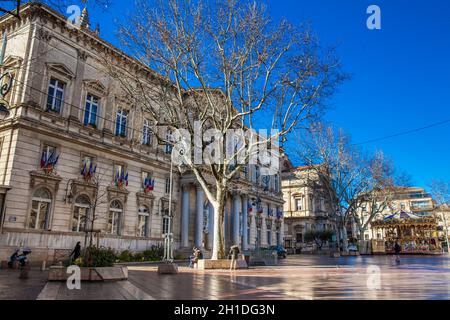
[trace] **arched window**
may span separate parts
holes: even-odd
[[[82,232],[86,230],[86,227],[87,219],[89,215],[90,205],[90,201],[88,197],[84,195],[81,195],[76,198],[75,202],[73,215],[72,220],[72,231],[77,232]]]
[[[110,205],[109,212],[108,223],[106,232],[112,234],[118,235],[119,233],[120,225],[120,221],[123,211],[123,207],[120,201],[116,200],[113,200]]]
[[[50,192],[44,188],[38,188],[34,193],[32,199],[32,203],[30,217],[28,227],[34,229],[39,229],[44,230],[49,228],[49,219],[52,200]]]
[[[138,221],[137,236],[143,237],[147,237],[149,234],[149,222],[150,216],[148,208],[145,206],[141,206],[138,211]]]

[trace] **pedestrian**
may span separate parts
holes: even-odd
[[[197,264],[200,259],[203,259],[203,255],[202,251],[198,248],[197,247],[194,253],[193,264],[194,267],[195,265],[196,264]]]
[[[230,249],[230,252],[229,252],[231,256],[230,271],[232,270],[236,270],[238,256],[240,252],[238,245],[234,244]]]
[[[75,261],[79,258],[81,254],[81,243],[79,242],[77,242],[75,247],[71,253],[69,257],[73,260],[71,261]]]
[[[189,257],[189,268],[193,268],[194,266],[194,262],[197,249],[194,245],[193,250],[192,254]]]
[[[400,263],[400,256],[399,256],[401,251],[401,247],[397,241],[396,241],[394,246],[395,258],[396,263]]]

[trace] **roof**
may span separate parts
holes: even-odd
[[[412,213],[408,213],[404,211],[401,211],[394,214],[387,216],[382,220],[385,221],[397,219],[399,220],[412,219],[417,219],[421,218],[417,215]]]

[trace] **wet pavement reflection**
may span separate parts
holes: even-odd
[[[403,256],[399,265],[389,256],[367,256],[334,258],[321,256],[296,255],[280,261],[278,266],[255,268],[233,272],[222,270],[199,271],[181,267],[179,275],[157,275],[155,267],[130,267],[130,281],[157,299],[322,299],[450,299],[450,256]]]

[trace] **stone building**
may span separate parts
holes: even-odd
[[[305,242],[305,233],[311,230],[336,230],[336,222],[330,205],[325,197],[317,175],[317,171],[309,166],[293,167],[287,159],[282,168],[282,188],[284,200],[285,236],[285,246],[292,249],[299,248],[305,249],[307,245]]]
[[[85,242],[85,229],[95,232],[94,239],[99,245],[116,249],[141,251],[161,243],[168,230],[170,219],[176,249],[191,248],[194,244],[210,249],[212,244],[212,208],[191,174],[174,171],[171,216],[169,220],[170,168],[171,145],[160,145],[152,135],[152,129],[144,113],[133,107],[114,81],[106,74],[98,57],[107,54],[120,61],[123,68],[150,70],[99,37],[98,30],[91,31],[85,10],[80,29],[67,24],[66,18],[45,5],[30,3],[22,6],[20,20],[7,14],[0,18],[0,34],[5,35],[6,43],[1,73],[13,78],[13,87],[4,98],[9,108],[9,115],[0,122],[0,199],[1,203],[0,238],[0,260],[6,259],[17,246],[32,247],[34,260],[53,260],[57,254],[66,254],[78,241]],[[283,202],[278,175],[265,180],[259,175],[257,166],[248,169],[240,187],[230,195],[226,209],[225,232],[227,245],[238,242],[246,249],[283,242],[283,228],[281,208]],[[94,227],[85,224],[95,215]]]

